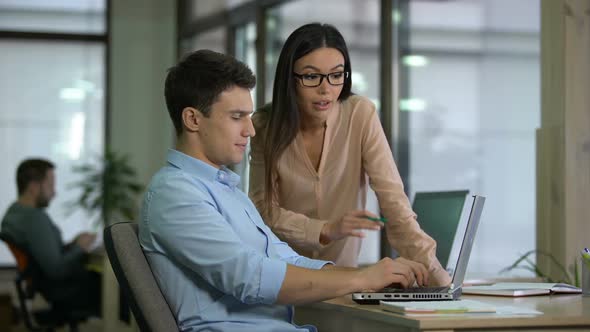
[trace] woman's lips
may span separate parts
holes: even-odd
[[[315,102],[313,103],[313,107],[318,110],[324,111],[329,109],[331,105],[331,102],[327,101],[323,101],[319,102]]]

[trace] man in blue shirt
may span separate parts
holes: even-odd
[[[177,134],[176,148],[168,152],[167,165],[154,175],[144,197],[139,226],[141,244],[160,287],[182,331],[316,331],[313,326],[296,326],[292,324],[293,309],[291,305],[323,300],[362,290],[380,289],[392,283],[399,283],[406,287],[417,280],[421,284],[425,283],[428,274],[423,266],[385,258],[373,266],[362,269],[337,268],[329,262],[310,259],[299,255],[275,236],[265,224],[248,196],[237,188],[240,178],[225,166],[240,162],[249,140],[255,133],[250,117],[253,107],[250,91],[255,86],[255,79],[249,67],[230,56],[202,49],[189,55],[169,71],[164,88],[168,110]]]

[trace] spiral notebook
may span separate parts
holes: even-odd
[[[557,294],[561,293],[574,294],[578,294],[582,292],[580,288],[564,283],[520,283],[517,282],[513,283],[497,283],[493,285],[485,286],[472,286],[463,288],[463,294],[482,295],[517,297],[539,295]]]
[[[496,313],[496,308],[489,304],[472,300],[458,300],[456,301],[441,301],[419,302],[415,301],[405,302],[396,302],[380,301],[380,306],[382,310],[410,316],[410,315],[449,314],[483,313]]]

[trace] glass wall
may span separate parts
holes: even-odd
[[[0,0],[0,30],[15,31],[27,31],[31,32],[40,31],[47,32],[89,34],[102,34],[106,32],[105,8],[106,4],[105,0],[73,0],[51,1],[30,1],[8,0]]]
[[[218,27],[199,34],[190,39],[182,40],[181,55],[197,50],[202,49],[209,49],[217,52],[226,53],[226,31],[225,27]]]
[[[402,60],[409,74],[406,81],[409,93],[400,102],[400,110],[407,116],[409,124],[409,186],[412,198],[415,192],[468,189],[471,193],[488,196],[468,269],[468,277],[482,277],[497,276],[499,271],[512,263],[522,254],[535,247],[535,130],[540,124],[540,89],[539,60],[540,0],[513,1],[505,0],[483,1],[457,0],[453,1],[410,1],[410,48]],[[463,216],[467,214],[472,199],[468,198]],[[515,271],[521,275],[530,275],[528,271]],[[452,258],[459,254],[456,246]]]
[[[0,1],[2,15],[6,14],[5,10],[36,13],[26,20],[12,25],[0,18],[1,31],[27,30],[24,39],[17,33],[8,38],[0,38],[0,124],[0,152],[3,161],[0,165],[0,186],[4,189],[0,195],[0,212],[3,216],[6,210],[17,198],[16,179],[16,168],[24,158],[38,157],[48,159],[56,164],[56,188],[57,194],[48,209],[48,213],[61,230],[64,241],[68,242],[81,231],[94,230],[94,216],[89,216],[83,211],[70,209],[67,203],[78,197],[79,191],[71,188],[71,184],[79,179],[72,168],[83,163],[96,161],[104,152],[105,112],[105,72],[106,34],[102,35],[104,40],[95,42],[97,34],[87,40],[84,33],[104,31],[105,24],[104,1],[68,2],[61,3],[59,12],[64,15],[79,18],[68,25],[55,24],[55,9],[53,4],[46,4],[51,8],[18,6],[22,2],[10,1]],[[4,245],[0,243],[0,265],[13,264],[13,257]],[[100,12],[85,12],[82,7],[90,4]],[[42,40],[34,40],[34,33],[45,33]],[[103,19],[97,28],[96,14]],[[87,16],[91,17],[87,25],[81,24]],[[53,35],[54,30],[61,31],[59,35]]]
[[[188,15],[187,19],[193,21],[197,20],[201,18],[205,18],[209,16],[218,14],[226,10],[230,10],[243,4],[250,0],[217,0],[213,1],[209,0],[189,0],[185,1],[186,5],[187,12],[183,14]]]
[[[256,73],[256,25],[253,21],[249,23],[238,27],[237,26],[235,34],[235,57],[249,66],[253,73]],[[241,163],[233,167],[234,171],[241,176],[240,188],[245,192],[247,192],[249,187],[249,170],[250,148],[249,143]],[[251,92],[254,107],[256,107],[256,91],[254,88]]]

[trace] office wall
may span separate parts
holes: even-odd
[[[537,132],[537,143],[538,147],[537,162],[537,248],[551,254],[566,266],[579,261],[579,251],[584,247],[590,246],[590,224],[588,220],[590,209],[588,202],[590,197],[590,96],[587,91],[590,84],[590,14],[590,3],[586,0],[542,0],[541,5],[542,15],[541,66],[542,70],[541,99],[542,104],[541,127]],[[538,259],[543,271],[548,271],[553,278],[561,278],[562,274],[559,268],[547,258]]]
[[[141,181],[147,184],[150,178],[164,164],[167,149],[173,146],[174,131],[166,110],[163,89],[166,70],[176,62],[176,1],[138,0],[130,1],[111,1],[111,13],[109,25],[110,33],[109,55],[110,59],[109,74],[109,117],[107,135],[107,144],[115,151],[129,154],[133,165],[137,168]]]
[[[163,89],[166,70],[176,62],[176,1],[140,0],[128,1],[111,1],[109,28],[108,103],[107,144],[114,151],[128,154],[132,165],[137,169],[141,182],[147,185],[152,175],[164,164],[167,149],[173,146],[174,131],[166,110]],[[103,331],[136,331],[137,327],[125,324],[118,320],[119,297],[116,280],[113,273],[105,270],[103,277]]]

